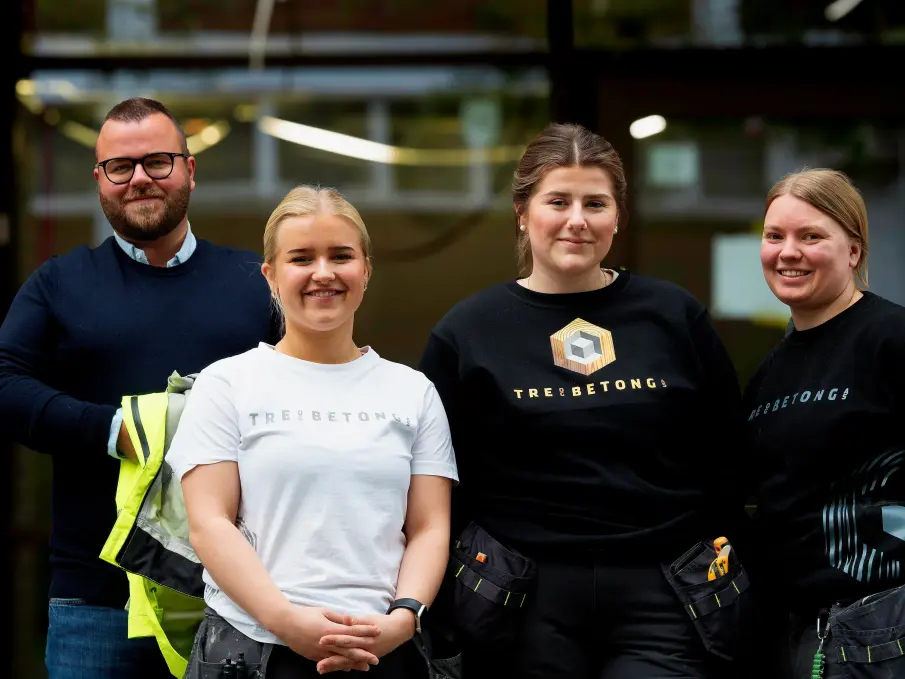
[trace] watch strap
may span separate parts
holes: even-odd
[[[410,610],[416,615],[416,630],[419,634],[421,630],[421,620],[422,616],[428,609],[426,605],[413,598],[401,598],[394,601],[387,610],[387,614],[396,609],[402,608]]]

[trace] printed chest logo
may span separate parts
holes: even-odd
[[[811,390],[807,389],[770,400],[759,405],[751,411],[748,418],[749,422],[755,419],[789,407],[811,403],[818,403],[825,400],[829,402],[836,401],[844,401],[848,399],[850,390],[846,387],[830,387]]]
[[[550,340],[554,365],[564,369],[587,377],[616,361],[615,345],[611,331],[588,322],[580,318],[576,319],[550,336]],[[582,385],[573,384],[567,387],[539,386],[527,386],[512,389],[516,399],[539,399],[561,397],[598,397],[602,395],[635,390],[650,390],[667,387],[666,381],[648,376],[630,375],[615,379],[592,381]]]
[[[615,348],[612,335],[610,331],[577,318],[566,326],[550,336],[554,365],[588,376],[616,360]]]
[[[252,426],[269,425],[281,422],[320,422],[346,424],[362,422],[372,422],[388,420],[388,416],[394,421],[410,428],[415,424],[410,416],[401,415],[394,413],[367,411],[349,412],[333,410],[308,410],[293,408],[269,411],[248,412],[248,416]]]

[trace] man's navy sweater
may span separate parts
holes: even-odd
[[[222,247],[199,239],[195,253],[185,262],[172,268],[157,268],[130,259],[111,237],[96,248],[81,247],[44,263],[20,289],[0,329],[0,435],[53,457],[51,564],[50,597],[86,599],[89,604],[120,607],[127,602],[128,588],[124,573],[100,560],[99,553],[116,519],[115,494],[120,464],[106,453],[112,420],[123,396],[163,391],[173,370],[183,375],[199,371],[217,360],[278,339],[268,288],[260,270],[260,257],[251,252]]]

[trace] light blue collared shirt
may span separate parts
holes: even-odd
[[[197,239],[193,234],[189,223],[187,223],[187,231],[182,245],[177,253],[166,264],[167,268],[174,267],[186,262],[194,252],[197,246]],[[116,447],[123,420],[122,408],[118,408],[112,421],[107,449],[108,454],[117,459],[123,459]],[[133,260],[150,266],[150,264],[144,251],[124,239],[114,232],[114,238],[122,250]]]
[[[187,230],[185,238],[179,251],[166,264],[167,268],[174,267],[187,261],[194,252],[197,246],[197,239],[193,234],[189,223],[187,223]],[[144,251],[133,244],[125,240],[114,231],[114,237],[117,243],[120,247],[131,259],[144,264],[150,264]]]

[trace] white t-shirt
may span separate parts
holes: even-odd
[[[398,574],[406,542],[403,530],[411,474],[436,475],[459,481],[445,411],[433,385],[421,372],[380,358],[374,350],[366,350],[360,358],[345,364],[315,364],[284,355],[264,343],[248,352],[213,363],[197,377],[166,460],[179,478],[196,466],[224,461],[238,461],[241,497],[237,523],[281,591],[292,603],[354,614],[383,614],[394,599]],[[205,569],[205,602],[248,637],[267,644],[281,641],[227,597]]]

